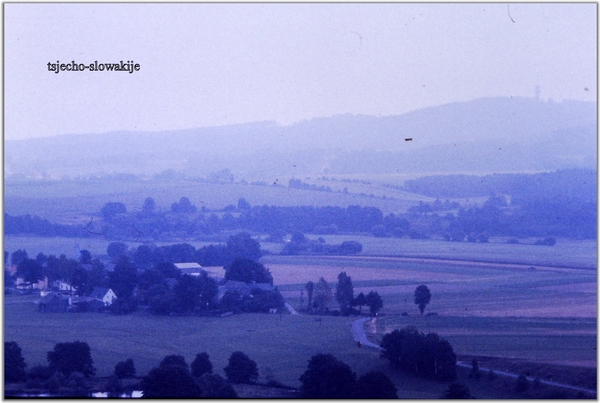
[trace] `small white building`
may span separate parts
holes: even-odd
[[[194,262],[190,263],[174,263],[175,267],[180,270],[181,270],[181,274],[186,274],[194,276],[200,276],[202,273],[202,266],[197,263]]]
[[[95,299],[101,301],[106,306],[110,306],[114,301],[117,297],[111,288],[95,287],[89,297],[91,299]]]

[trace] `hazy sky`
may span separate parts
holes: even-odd
[[[5,140],[73,133],[95,133],[119,130],[167,130],[268,120],[289,124],[300,120],[345,113],[379,115],[399,114],[424,107],[490,96],[534,96],[534,86],[541,86],[541,99],[572,99],[594,101],[597,95],[597,5],[564,3],[495,4],[184,4],[4,4],[4,106]],[[47,63],[117,63],[131,59],[140,64],[139,72],[49,72]]]

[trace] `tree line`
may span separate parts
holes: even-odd
[[[332,288],[322,276],[316,284],[312,281],[307,282],[305,289],[307,293],[307,303],[304,309],[307,313],[314,314],[327,314],[347,316],[352,315],[361,315],[363,306],[368,306],[371,314],[376,315],[383,306],[383,301],[379,294],[372,290],[365,296],[362,292],[355,296],[351,277],[346,274],[346,272],[341,272],[338,276],[338,281],[335,288],[335,299],[339,305],[339,310],[330,311],[329,304],[334,300],[334,294]],[[356,307],[360,308],[357,311]]]
[[[199,352],[189,366],[183,356],[175,354],[165,356],[156,367],[152,368],[133,388],[141,389],[143,398],[238,398],[232,384],[258,384],[259,371],[257,363],[241,351],[235,351],[230,355],[227,366],[223,368],[225,378],[213,372],[213,365],[207,352]],[[89,345],[81,341],[57,343],[47,354],[48,366],[38,365],[26,372],[26,365],[21,349],[15,341],[4,343],[5,366],[4,376],[5,384],[26,382],[28,388],[46,389],[52,394],[73,397],[90,397],[88,381],[96,372]],[[305,398],[362,398],[367,399],[388,398],[398,398],[396,387],[384,373],[377,371],[372,371],[358,378],[349,366],[329,354],[317,354],[310,358],[306,371],[299,377],[302,384],[298,397]],[[104,385],[109,397],[118,397],[125,391],[121,379],[134,378],[136,374],[134,361],[130,358],[116,364],[114,372]],[[292,389],[271,378],[263,385],[267,386]]]

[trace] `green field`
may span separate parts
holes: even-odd
[[[259,365],[261,377],[268,366],[276,380],[290,385],[299,386],[298,378],[306,369],[307,363],[311,356],[320,352],[333,354],[361,373],[384,366],[385,362],[377,358],[377,353],[372,350],[356,348],[351,331],[349,318],[323,317],[319,323],[311,316],[251,314],[214,318],[156,316],[140,313],[124,316],[65,313],[61,314],[39,313],[32,302],[9,303],[24,297],[14,296],[5,302],[5,323],[4,336],[7,341],[17,341],[23,350],[23,354],[29,367],[40,364],[46,364],[46,352],[51,350],[56,343],[79,340],[86,341],[90,346],[98,376],[109,376],[113,371],[116,363],[129,358],[133,358],[138,374],[145,374],[167,354],[182,354],[190,364],[197,353],[207,351],[216,372],[222,375],[231,353],[237,350],[243,351]]]
[[[104,204],[111,201],[123,202],[129,211],[141,210],[145,198],[150,197],[155,199],[157,208],[169,210],[172,204],[185,196],[200,209],[219,210],[231,204],[237,205],[238,199],[243,197],[252,205],[296,206],[301,205],[326,206],[331,205],[345,207],[352,205],[371,206],[380,208],[384,213],[395,212],[403,212],[420,201],[433,201],[433,199],[392,189],[385,189],[386,199],[361,195],[359,191],[346,194],[341,192],[328,192],[287,188],[287,182],[280,186],[260,186],[237,183],[233,184],[216,184],[188,181],[168,181],[140,180],[138,181],[46,181],[5,184],[4,196],[5,212],[11,215],[33,214],[53,221],[68,222],[79,221],[83,222],[90,217],[98,214]],[[347,185],[352,189],[352,184]]]

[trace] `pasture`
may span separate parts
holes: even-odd
[[[393,189],[385,189],[386,198],[365,196],[351,190],[347,193],[335,191],[329,192],[289,188],[281,179],[262,186],[238,183],[228,184],[217,184],[184,180],[178,181],[144,180],[130,181],[109,180],[97,181],[40,181],[21,183],[6,183],[4,193],[5,212],[12,215],[33,214],[54,222],[69,223],[87,223],[92,216],[97,216],[105,203],[118,201],[124,203],[129,211],[140,210],[146,197],[154,197],[157,208],[167,210],[184,195],[200,209],[204,207],[209,210],[218,211],[229,205],[237,205],[238,200],[243,197],[252,205],[296,206],[301,205],[326,206],[342,206],[357,205],[379,207],[384,213],[395,212],[403,212],[420,201],[433,201],[433,199]],[[274,182],[284,186],[271,186]],[[352,183],[347,185],[352,190]]]
[[[224,376],[223,368],[227,365],[230,354],[238,350],[244,352],[257,363],[263,382],[266,374],[271,374],[274,379],[293,386],[299,386],[298,378],[305,370],[311,356],[318,353],[331,353],[353,367],[359,373],[382,368],[386,362],[379,359],[375,350],[358,349],[354,343],[349,318],[331,317],[322,317],[320,322],[315,321],[316,317],[299,315],[255,314],[235,315],[223,318],[155,316],[139,312],[132,315],[120,316],[101,314],[51,313],[40,313],[32,302],[20,302],[10,303],[5,304],[5,323],[4,336],[7,341],[16,341],[21,347],[28,366],[46,365],[46,352],[52,350],[56,343],[77,340],[86,341],[90,346],[98,376],[110,376],[117,362],[130,358],[134,360],[138,374],[143,375],[159,363],[164,356],[171,354],[182,354],[190,364],[197,353],[205,351],[209,354],[215,372]],[[22,296],[14,296],[18,301]]]
[[[237,350],[244,352],[257,363],[260,375],[258,382],[264,382],[274,379],[287,385],[300,387],[299,377],[306,369],[311,356],[318,353],[330,353],[347,364],[360,376],[370,371],[383,371],[397,387],[399,398],[440,398],[449,384],[419,378],[413,375],[393,370],[375,349],[357,348],[352,336],[349,318],[294,315],[248,314],[217,318],[153,316],[142,313],[124,316],[97,314],[46,314],[38,312],[31,296],[9,296],[5,304],[5,340],[18,342],[29,369],[36,365],[46,365],[46,354],[57,342],[86,341],[90,346],[97,376],[110,376],[117,362],[130,358],[134,360],[137,376],[143,376],[165,356],[171,354],[182,354],[189,365],[198,352],[207,352],[213,365],[213,371],[223,376],[230,354]],[[488,383],[472,381],[466,377],[466,371],[459,368],[459,380],[467,385],[477,397],[493,399],[514,397],[510,388],[490,388]]]

